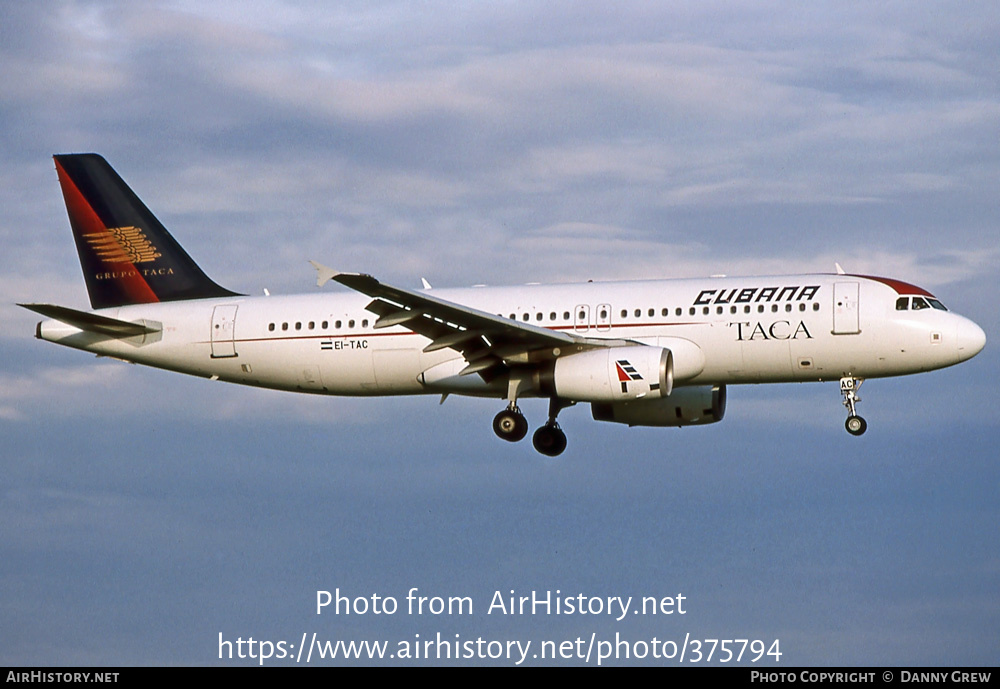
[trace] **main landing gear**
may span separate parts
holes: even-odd
[[[493,421],[493,429],[497,436],[505,440],[512,442],[517,442],[524,438],[528,430],[528,424],[526,420],[518,407],[512,402],[507,408],[496,415]]]
[[[532,439],[532,443],[535,449],[542,454],[552,457],[560,455],[567,448],[567,438],[555,419],[561,409],[572,404],[554,398],[550,400],[548,421],[535,432]],[[511,402],[506,409],[497,414],[493,421],[493,428],[496,435],[502,439],[513,442],[523,439],[527,433],[528,423],[515,403]]]
[[[533,447],[539,452],[547,456],[553,457],[557,456],[563,452],[567,445],[567,440],[565,434],[560,428],[557,422],[551,420],[537,430],[533,436],[532,441]]]
[[[863,379],[856,379],[852,377],[844,377],[840,379],[841,393],[844,397],[843,404],[848,410],[849,415],[846,420],[845,425],[846,430],[851,434],[857,436],[864,434],[867,429],[867,423],[863,417],[857,415],[855,405],[862,400],[857,395],[857,391],[863,383]]]

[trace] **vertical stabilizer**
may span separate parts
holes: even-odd
[[[91,154],[54,155],[56,166],[92,306],[97,309],[133,304],[217,297],[238,296],[209,279],[101,155]]]

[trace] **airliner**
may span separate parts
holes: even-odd
[[[548,398],[548,419],[533,434],[533,447],[543,455],[558,456],[568,444],[556,418],[563,408],[589,402],[594,420],[638,426],[678,427],[722,421],[726,410],[727,385],[839,380],[848,433],[861,436],[868,425],[857,413],[858,389],[865,379],[913,374],[954,365],[975,356],[985,346],[985,333],[975,322],[951,312],[929,291],[897,279],[845,273],[837,264],[836,273],[439,289],[423,281],[421,290],[391,286],[367,274],[336,271],[313,260],[319,288],[332,281],[347,289],[292,296],[249,296],[224,289],[206,275],[101,155],[88,154],[55,155],[54,160],[93,310],[85,311],[49,304],[19,304],[47,318],[36,325],[36,338],[116,359],[232,383],[315,394],[367,396],[431,394],[478,396],[507,401],[492,423],[496,436],[511,443],[523,439],[530,428],[517,403],[524,398]]]

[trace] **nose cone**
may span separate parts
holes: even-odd
[[[977,324],[970,320],[962,317],[957,324],[956,331],[956,341],[960,360],[964,361],[971,358],[980,352],[984,348],[986,341],[986,336],[984,331]]]

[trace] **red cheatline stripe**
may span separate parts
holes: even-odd
[[[151,303],[161,301],[132,262],[112,262],[104,260],[89,247],[84,234],[99,233],[113,240],[104,223],[91,206],[70,176],[56,159],[56,166],[59,179],[63,192],[74,233],[78,236],[81,250],[90,251],[93,258],[107,272],[125,273],[123,277],[109,278],[114,280],[114,288],[123,291],[131,303]]]

